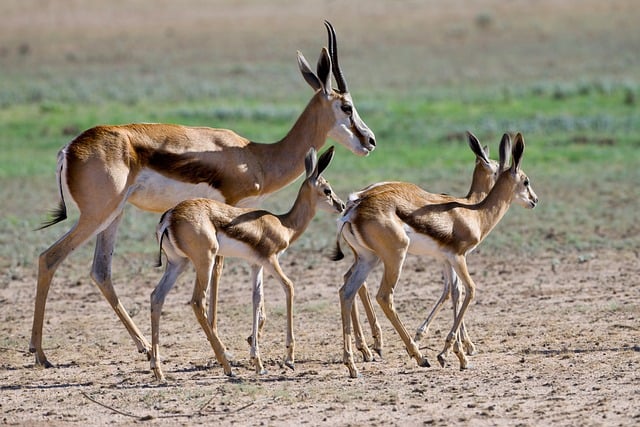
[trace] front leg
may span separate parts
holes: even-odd
[[[423,323],[417,328],[414,340],[419,341],[423,336],[428,335],[430,325],[438,314],[444,304],[451,294],[451,283],[453,271],[450,266],[445,266],[443,273],[443,290],[440,297]]]
[[[463,349],[467,355],[472,355],[476,354],[476,348],[474,344],[471,340],[467,331],[466,326],[464,320],[460,323],[459,337]],[[453,285],[451,289],[453,308],[454,322],[461,305],[460,297],[462,288],[462,285],[456,274],[453,275],[454,278]]]
[[[253,309],[252,316],[252,333],[248,340],[251,347],[250,350],[250,356],[255,368],[257,374],[262,375],[266,374],[267,372],[262,362],[259,349],[259,338],[262,324],[263,324],[261,313],[264,313],[264,296],[262,276],[262,266],[252,266],[252,270],[251,272],[253,292],[252,299],[252,305]]]
[[[377,319],[373,305],[371,301],[366,282],[363,282],[362,285],[358,291],[358,294],[363,305],[370,327],[373,339],[373,350],[380,356],[382,356],[383,348],[383,343],[381,327]]]
[[[294,287],[292,281],[285,275],[280,266],[277,258],[274,254],[269,260],[269,264],[264,266],[266,268],[271,268],[273,276],[278,277],[285,293],[287,317],[286,338],[286,346],[285,365],[294,370],[295,339],[293,329],[293,309]]]
[[[451,260],[451,264],[455,272],[462,281],[465,287],[465,297],[459,311],[456,316],[452,327],[446,339],[444,348],[438,356],[439,363],[444,367],[444,357],[449,350],[453,346],[454,340],[459,343],[459,330],[468,306],[475,296],[475,285],[468,271],[466,263],[466,258],[462,255],[457,255]],[[467,361],[463,352],[457,344],[455,349],[460,363],[460,369],[463,370],[467,368]]]
[[[362,353],[364,362],[369,362],[373,360],[373,355],[367,346],[359,319],[359,315],[358,311],[357,304],[353,303],[351,311],[351,316],[355,338],[356,348],[358,350]]]

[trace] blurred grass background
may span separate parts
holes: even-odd
[[[640,241],[637,189],[640,179],[640,81],[640,10],[633,0],[594,1],[509,0],[449,1],[340,1],[280,0],[270,2],[193,0],[182,2],[142,0],[84,1],[7,0],[0,3],[0,191],[4,205],[0,230],[0,266],[8,277],[35,269],[36,256],[65,232],[73,221],[42,231],[33,232],[56,202],[55,163],[57,151],[82,130],[100,124],[163,122],[230,128],[253,140],[269,143],[285,135],[312,94],[299,73],[294,54],[300,49],[312,65],[327,40],[322,20],[329,19],[337,29],[341,64],[360,115],[377,135],[378,147],[368,158],[357,158],[341,147],[326,176],[343,197],[369,183],[384,180],[410,180],[431,191],[465,195],[474,159],[465,142],[464,131],[471,130],[496,153],[502,132],[523,132],[527,145],[523,166],[542,202],[533,212],[515,206],[481,248],[488,251],[518,251],[529,254],[592,253],[603,248],[637,251]],[[132,259],[141,254],[148,266],[157,249],[153,232],[157,217],[128,207],[116,252]],[[321,213],[298,245],[324,252],[334,239],[333,218]],[[265,207],[282,212],[292,203],[296,183],[269,199]],[[89,259],[93,245],[87,245],[79,256]]]

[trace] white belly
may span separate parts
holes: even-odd
[[[408,253],[416,255],[426,255],[431,256],[439,260],[446,260],[446,254],[443,249],[436,240],[427,235],[417,232],[411,227],[405,224],[404,226],[404,230],[410,240],[408,251]]]
[[[143,210],[161,213],[173,207],[182,201],[195,198],[205,198],[225,202],[226,201],[221,192],[205,183],[192,184],[171,179],[152,170],[148,169],[144,169],[138,176],[134,185],[136,187],[128,200],[133,205]],[[268,195],[255,196],[248,197],[239,201],[235,206],[244,207],[257,207]]]
[[[252,264],[258,264],[258,256],[253,248],[245,243],[227,236],[223,233],[217,233],[216,235],[219,246],[218,254],[225,257],[238,258],[243,259]]]

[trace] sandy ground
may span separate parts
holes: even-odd
[[[185,274],[166,301],[161,324],[161,351],[167,383],[156,383],[145,358],[137,353],[132,341],[89,278],[65,282],[87,266],[63,266],[50,292],[45,328],[44,348],[55,369],[35,368],[33,357],[27,352],[32,317],[35,274],[30,271],[0,288],[0,391],[0,423],[12,425],[108,425],[147,422],[156,424],[327,425],[637,425],[640,419],[639,255],[629,252],[610,252],[575,255],[553,254],[530,258],[514,255],[503,257],[481,252],[470,256],[470,269],[478,285],[477,299],[468,312],[467,324],[480,353],[471,357],[471,369],[460,371],[452,353],[443,369],[435,360],[450,325],[450,312],[443,311],[428,336],[421,343],[433,367],[420,369],[407,355],[391,325],[378,308],[385,339],[384,358],[371,363],[358,362],[362,378],[350,379],[341,361],[341,332],[337,290],[349,260],[336,263],[326,261],[327,254],[305,253],[296,262],[292,252],[284,258],[283,266],[296,283],[295,322],[297,346],[295,371],[284,367],[284,294],[272,278],[266,282],[268,320],[261,348],[269,373],[259,378],[253,371],[244,339],[250,332],[250,293],[247,268],[241,263],[227,262],[220,298],[219,325],[221,337],[234,355],[235,378],[225,377],[187,303],[191,295],[193,273]],[[396,295],[396,304],[407,327],[415,330],[440,291],[439,270],[425,259],[408,258]],[[149,296],[161,272],[148,267],[129,283],[119,280],[117,287],[124,303],[149,339]],[[377,283],[379,271],[370,283]]]

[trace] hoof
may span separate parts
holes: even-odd
[[[419,364],[420,367],[431,367],[431,366],[426,357],[424,357]]]
[[[446,363],[444,357],[442,355],[438,355],[437,357],[438,363],[439,361],[440,366],[444,368],[446,365]]]
[[[53,368],[56,367],[45,358],[44,360],[38,360],[38,359],[36,356],[35,365],[46,369],[51,368]]]
[[[292,370],[295,370],[294,362],[292,361],[285,361],[285,366],[286,366]]]
[[[349,370],[349,374],[350,378],[360,378],[361,376],[361,374],[357,371],[358,370],[354,367],[347,366],[347,367]]]
[[[370,362],[374,361],[374,357],[372,353],[367,346],[362,348],[358,349],[362,354],[364,363],[365,362]]]

